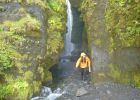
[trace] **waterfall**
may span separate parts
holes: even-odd
[[[73,52],[74,47],[73,43],[71,41],[71,37],[73,22],[73,17],[71,7],[70,1],[68,0],[66,0],[67,8],[67,33],[65,35],[65,50],[64,48],[65,52],[64,50],[66,56],[67,55],[71,55],[72,50]]]
[[[68,0],[66,0],[67,8],[67,32],[65,34],[65,41],[64,45],[65,43],[64,51],[64,55],[67,56],[71,56],[71,53],[74,49],[74,45],[71,41],[71,37],[73,22],[73,17],[71,7],[70,1]],[[31,98],[31,100],[55,100],[61,96],[67,92],[64,90],[63,91],[59,88],[55,89],[57,90],[52,91],[51,88],[47,87],[43,86],[45,87],[42,87],[40,95],[35,97]]]

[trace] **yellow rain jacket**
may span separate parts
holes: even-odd
[[[86,56],[85,60],[86,58],[86,62],[81,62],[81,58],[82,60],[81,56],[77,61],[76,63],[76,67],[77,69],[79,65],[80,68],[85,68],[89,67],[90,68],[91,63],[90,59]]]

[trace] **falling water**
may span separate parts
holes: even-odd
[[[74,47],[74,45],[71,41],[71,34],[72,30],[73,18],[71,9],[71,5],[69,1],[70,0],[66,0],[67,8],[67,33],[65,35],[65,47],[64,52],[66,56],[70,56],[72,51],[73,51]],[[59,88],[52,92],[51,88],[47,87],[43,87],[41,90],[40,96],[34,97],[30,99],[33,100],[55,100],[67,92],[63,91]]]
[[[74,47],[73,43],[71,41],[71,37],[73,22],[73,18],[72,14],[71,5],[69,0],[66,0],[67,8],[67,32],[65,36],[65,55],[71,55],[72,50],[73,52]]]

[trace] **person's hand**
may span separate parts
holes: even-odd
[[[89,67],[89,72],[91,72],[91,67]]]

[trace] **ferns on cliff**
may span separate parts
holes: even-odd
[[[140,7],[138,1],[139,0],[109,0],[108,3],[108,7],[106,11],[106,23],[108,31],[113,39],[115,44],[114,46],[125,47],[140,47],[140,13]],[[118,40],[118,42],[116,41],[114,40]]]
[[[49,10],[50,15],[49,16],[48,21],[47,36],[48,36],[47,39],[47,55],[57,54],[61,51],[59,50],[62,50],[64,44],[63,43],[63,35],[65,30],[66,24],[66,17],[65,10],[66,12],[65,0],[60,0],[62,1],[58,0],[48,0]]]
[[[29,31],[30,31],[30,33],[35,31],[39,31],[40,29],[40,24],[36,19],[32,18],[30,17],[32,16],[27,15],[26,17],[22,18],[18,21],[5,21],[1,24],[0,25],[1,29],[0,34],[0,71],[2,71],[12,67],[16,66],[15,60],[16,58],[20,59],[21,58],[20,54],[16,51],[16,47],[17,47],[21,46],[22,42],[24,42],[25,38],[24,40],[23,35]],[[34,36],[35,36],[35,34],[31,34]],[[39,35],[39,32],[38,33]]]
[[[82,4],[81,2],[80,10],[82,11],[82,15],[80,16],[82,16],[84,21],[86,22],[87,20],[86,21],[87,18],[85,17],[91,17],[91,15],[92,15],[95,8],[96,4],[93,0],[83,0]]]
[[[110,46],[109,50],[110,54],[112,54],[114,53],[116,49],[129,48],[127,47],[134,48],[139,48],[140,46],[140,7],[139,0],[109,0],[108,3],[108,5],[106,11],[106,26],[109,33],[110,41]],[[112,74],[112,78],[116,80],[117,78],[117,80],[122,82],[134,84],[135,86],[140,87],[140,81],[138,77],[140,77],[139,70],[140,69],[134,70],[133,68],[132,72],[128,71],[126,70],[128,69],[123,70],[121,69],[117,66],[112,66],[111,72],[113,72]],[[135,65],[134,65],[130,67],[134,67]],[[137,64],[136,66],[139,67]],[[130,78],[131,75],[131,80]],[[123,78],[123,82],[122,80]]]

